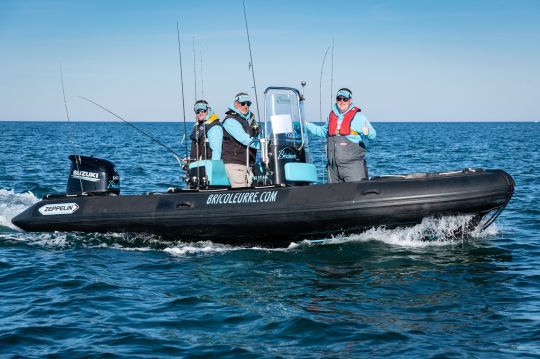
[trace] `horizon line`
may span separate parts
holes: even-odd
[[[373,123],[538,123],[540,120],[499,120],[493,119],[495,120],[379,120],[375,121],[369,120]],[[52,120],[48,119],[40,120],[19,120],[0,119],[0,122],[39,122],[62,123],[62,122],[69,123],[121,123],[121,121],[108,119],[106,120],[69,120],[71,121],[63,120]],[[161,120],[157,121],[139,120],[130,120],[127,122],[142,123],[179,123],[181,124],[185,121],[179,120]],[[323,123],[324,121],[306,121],[304,122]],[[192,120],[186,120],[185,123],[196,123]]]

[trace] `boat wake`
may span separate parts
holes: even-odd
[[[482,231],[480,225],[471,230],[469,227],[473,216],[449,216],[438,218],[425,218],[420,224],[410,227],[403,227],[392,229],[387,229],[383,227],[374,228],[359,234],[345,235],[317,241],[305,241],[298,243],[294,243],[288,248],[293,248],[317,244],[329,245],[350,242],[360,242],[377,241],[396,246],[407,247],[416,247],[445,246],[459,244],[481,238],[494,235],[498,233],[498,227],[494,224]]]
[[[16,193],[12,190],[0,189],[0,232],[8,230],[21,230],[10,222],[14,217],[25,209],[38,202],[39,200],[32,192],[20,193]]]

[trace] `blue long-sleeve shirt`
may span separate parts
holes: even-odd
[[[351,129],[358,133],[358,135],[353,134],[349,135],[346,135],[347,139],[354,143],[358,143],[363,142],[365,138],[375,139],[376,135],[376,131],[373,127],[368,120],[366,116],[359,112],[357,112],[351,122]],[[328,137],[328,120],[323,126],[319,126],[312,123],[306,123],[306,129],[311,133],[317,136],[322,137]],[[354,107],[352,103],[346,112],[341,114],[335,103],[332,107],[332,110],[338,119],[338,127],[339,129],[345,114]],[[363,129],[367,123],[368,130],[368,135],[363,135]]]
[[[226,131],[234,138],[239,142],[245,146],[251,145],[249,146],[256,149],[260,149],[260,142],[249,143],[256,138],[250,136],[249,134],[244,131],[242,124],[232,117],[223,122],[223,126]],[[232,104],[229,109],[235,112],[247,121],[248,121],[251,114],[249,111],[246,115],[241,114]]]
[[[223,134],[223,130],[221,126],[214,126],[207,132],[207,137],[209,142],[209,146],[212,151],[212,160],[221,160],[222,150]]]

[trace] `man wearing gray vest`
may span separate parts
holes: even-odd
[[[258,125],[250,108],[252,103],[248,94],[240,91],[235,97],[233,104],[230,106],[222,123],[223,129],[223,139],[222,158],[225,164],[225,168],[232,188],[251,186],[252,176],[251,166],[255,163],[257,149],[260,148],[260,144],[252,141],[258,138]],[[247,168],[246,166],[246,159],[248,155],[249,150],[249,160]]]

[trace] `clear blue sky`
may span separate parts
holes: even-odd
[[[334,90],[344,86],[352,89],[356,103],[361,106],[372,121],[540,121],[540,1],[382,1],[340,1],[246,0],[259,98],[267,85],[299,86],[300,81],[306,80],[306,108],[309,121],[317,121],[319,116],[319,77],[324,51],[335,37],[334,63]],[[182,118],[176,30],[176,21],[180,20],[187,118],[193,118],[194,86],[192,40],[196,41],[198,98],[204,88],[204,96],[221,116],[235,93],[243,90],[253,93],[241,0],[217,1],[133,1],[1,0],[0,8],[0,120],[65,120],[60,80],[59,63],[63,65],[65,87],[72,120],[115,120],[109,115],[76,97],[82,95],[92,99],[131,121],[178,121]],[[323,82],[323,114],[329,111],[331,58],[326,61]],[[199,53],[203,58],[202,87]]]

